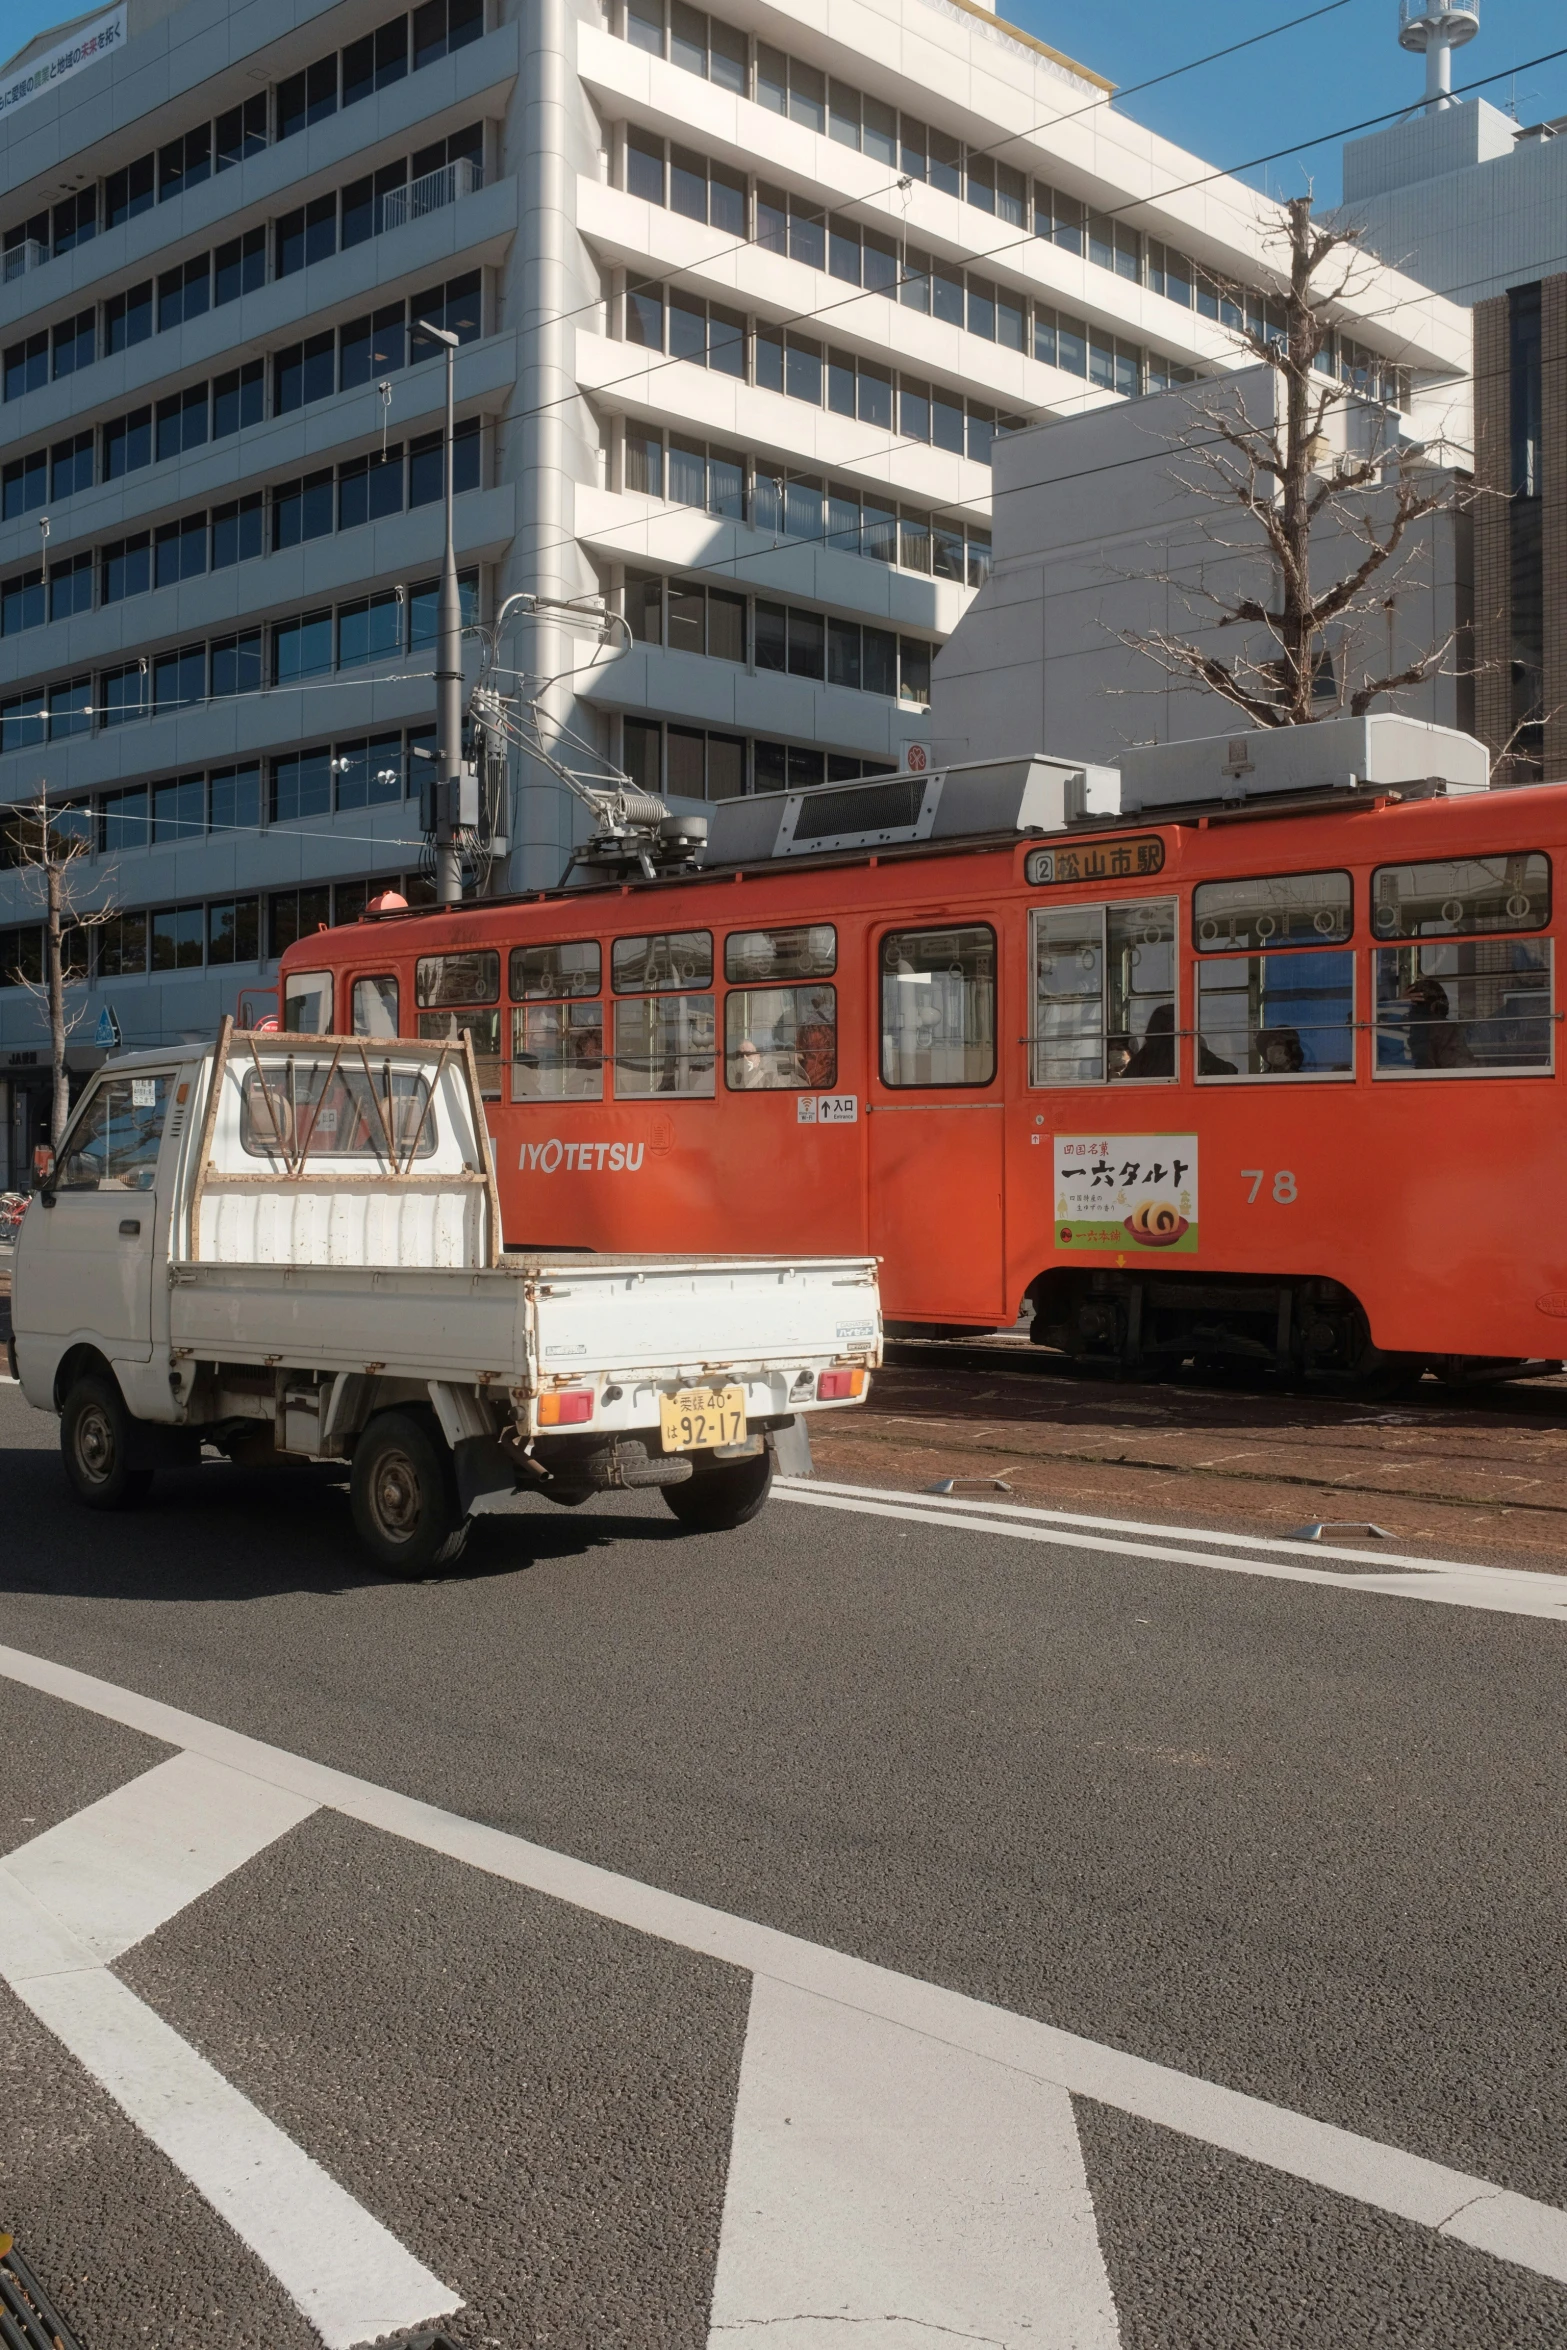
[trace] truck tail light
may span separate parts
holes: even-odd
[[[592,1391],[568,1391],[545,1395],[540,1399],[538,1415],[539,1424],[546,1427],[587,1422],[593,1417],[595,1399]]]
[[[828,1370],[819,1375],[817,1386],[818,1399],[822,1401],[858,1397],[865,1391],[866,1375],[864,1369],[856,1369]]]

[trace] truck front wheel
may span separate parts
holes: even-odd
[[[727,1531],[748,1523],[760,1513],[769,1496],[773,1471],[772,1448],[765,1444],[758,1454],[735,1461],[695,1466],[690,1480],[661,1488],[665,1504],[683,1525],[699,1531]]]
[[[131,1466],[132,1424],[122,1394],[112,1377],[89,1375],[77,1380],[68,1391],[61,1413],[61,1450],[66,1473],[78,1500],[93,1510],[112,1511],[136,1507],[145,1497],[152,1483],[152,1471]]]
[[[352,1515],[359,1540],[378,1565],[399,1576],[411,1578],[454,1563],[465,1545],[468,1528],[460,1513],[453,1466],[437,1433],[414,1412],[386,1411],[373,1419],[354,1449],[350,1491]]]

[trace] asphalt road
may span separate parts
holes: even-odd
[[[1538,2200],[1567,2207],[1567,2053],[1561,2028],[1564,1626],[1111,1550],[1091,1536],[1046,1547],[956,1525],[779,1502],[740,1535],[694,1538],[636,1499],[488,1525],[448,1581],[397,1586],[361,1571],[333,1477],[211,1468],[165,1482],[152,1509],[93,1520],[68,1501],[49,1423],[0,1387],[0,1642],[534,1845],[1038,2023]],[[821,2309],[726,2327],[712,2303],[746,2117],[751,1976],[734,1960],[501,1876],[324,1801],[113,1959],[110,1972],[463,2302],[442,2325],[463,2350],[736,2343],[811,2350],[850,2331]],[[1567,2340],[1567,2284],[1398,2215],[1384,2195],[1336,2192],[1293,2168],[1079,2089],[1069,2110],[1113,2310],[1051,2335],[929,2325],[883,2310],[857,2336],[874,2350],[1007,2338],[1167,2350],[1380,2344],[1475,2350]],[[276,2277],[28,2005],[0,1982],[0,2215],[92,2350],[304,2350],[319,2339]],[[180,1743],[12,1679],[0,1681],[0,1856],[12,1856],[164,1763]]]

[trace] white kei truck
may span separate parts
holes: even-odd
[[[599,1491],[655,1487],[685,1526],[722,1531],[756,1517],[774,1474],[809,1470],[804,1415],[863,1401],[883,1343],[874,1258],[733,1258],[503,1249],[497,1185],[471,1044],[236,1031],[227,1019],[217,1042],[120,1055],[97,1072],[22,1219],[13,1268],[11,1369],[31,1405],[59,1414],[64,1465],[78,1499],[93,1509],[123,1509],[144,1499],[157,1469],[196,1463],[205,1445],[247,1464],[301,1459],[347,1463],[353,1519],[363,1548],[385,1571],[421,1576],[456,1559],[473,1516],[504,1511],[530,1493],[571,1507]]]

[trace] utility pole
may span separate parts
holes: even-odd
[[[421,320],[418,330],[444,345],[446,364],[446,425],[443,457],[445,542],[438,603],[437,701],[438,767],[434,813],[436,899],[441,906],[460,903],[462,895],[461,860],[457,840],[462,782],[462,695],[461,612],[454,546],[454,357],[460,341],[456,333]]]

